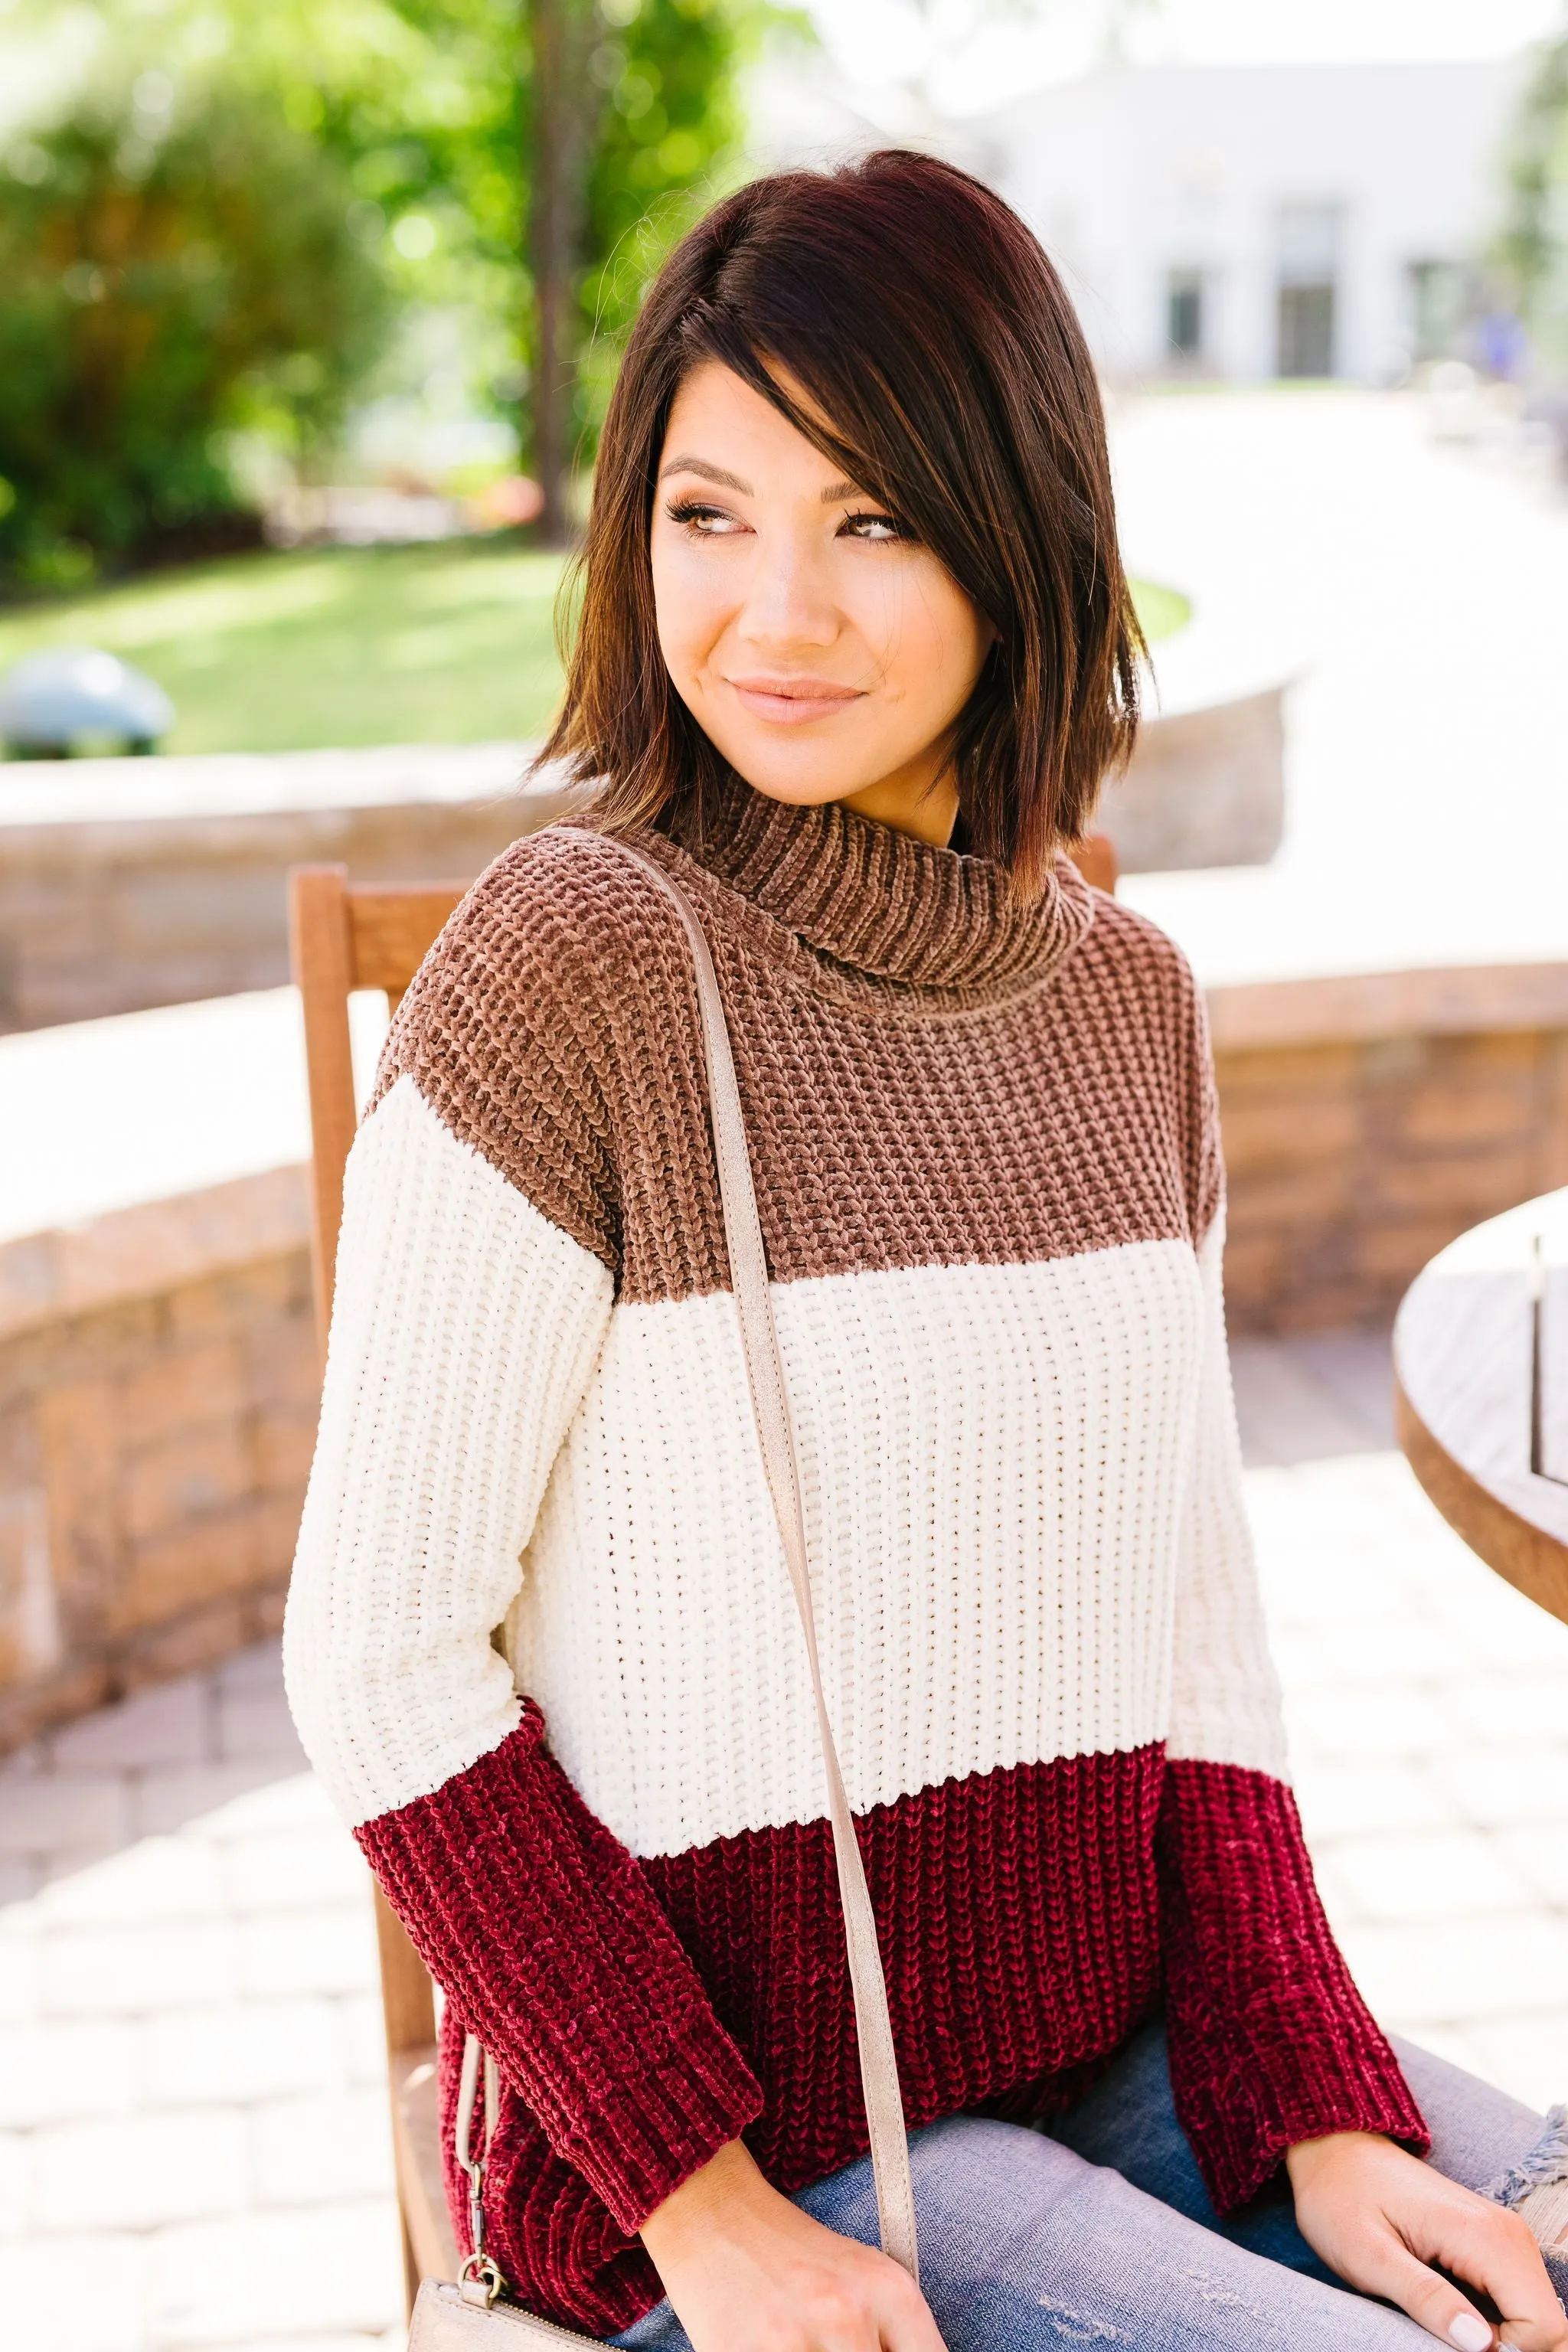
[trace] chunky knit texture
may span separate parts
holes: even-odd
[[[1327,1930],[1289,1793],[1240,1491],[1220,1297],[1221,1173],[1202,1008],[1181,957],[1150,925],[1061,869],[1040,904],[1016,905],[997,869],[829,809],[792,812],[735,787],[705,836],[645,837],[700,905],[729,1013],[800,1449],[826,1683],[877,1911],[910,2124],[963,2109],[1047,2115],[1164,2000],[1180,2114],[1223,2208],[1254,2195],[1294,2139],[1352,2126],[1424,2144],[1420,2116]],[[350,1165],[325,1397],[286,1632],[289,1685],[306,1745],[446,1994],[447,2073],[466,2028],[496,2053],[506,2092],[487,2200],[491,2245],[527,2305],[603,2335],[658,2299],[637,2225],[690,2171],[738,2134],[786,2190],[862,2154],[866,2130],[809,1682],[750,1413],[706,1117],[695,987],[678,919],[651,882],[584,825],[568,824],[520,843],[475,886],[404,1001]]]

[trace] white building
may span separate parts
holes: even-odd
[[[1529,64],[1525,58],[1482,62],[1247,66],[1107,66],[990,114],[943,142],[998,187],[1030,220],[1064,271],[1108,374],[1140,379],[1190,372],[1235,380],[1334,375],[1371,383],[1398,379],[1414,361],[1459,349],[1482,301],[1483,256],[1501,216],[1503,149]]]

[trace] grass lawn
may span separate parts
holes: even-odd
[[[263,751],[404,741],[458,741],[535,736],[546,728],[561,688],[552,618],[563,559],[503,541],[457,541],[408,548],[335,549],[246,556],[162,574],[87,596],[0,610],[0,673],[23,655],[48,644],[89,644],[116,653],[156,679],[173,698],[178,716],[167,751]],[[1151,640],[1172,635],[1191,617],[1188,602],[1175,591],[1138,582],[1133,593]]]

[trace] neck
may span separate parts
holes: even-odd
[[[949,769],[935,775],[894,775],[846,797],[841,804],[871,821],[881,824],[936,847],[948,846],[959,814],[958,794]]]

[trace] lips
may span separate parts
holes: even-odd
[[[778,725],[804,725],[836,714],[861,698],[861,690],[837,685],[831,681],[811,677],[748,677],[727,681],[743,708],[753,716]]]

